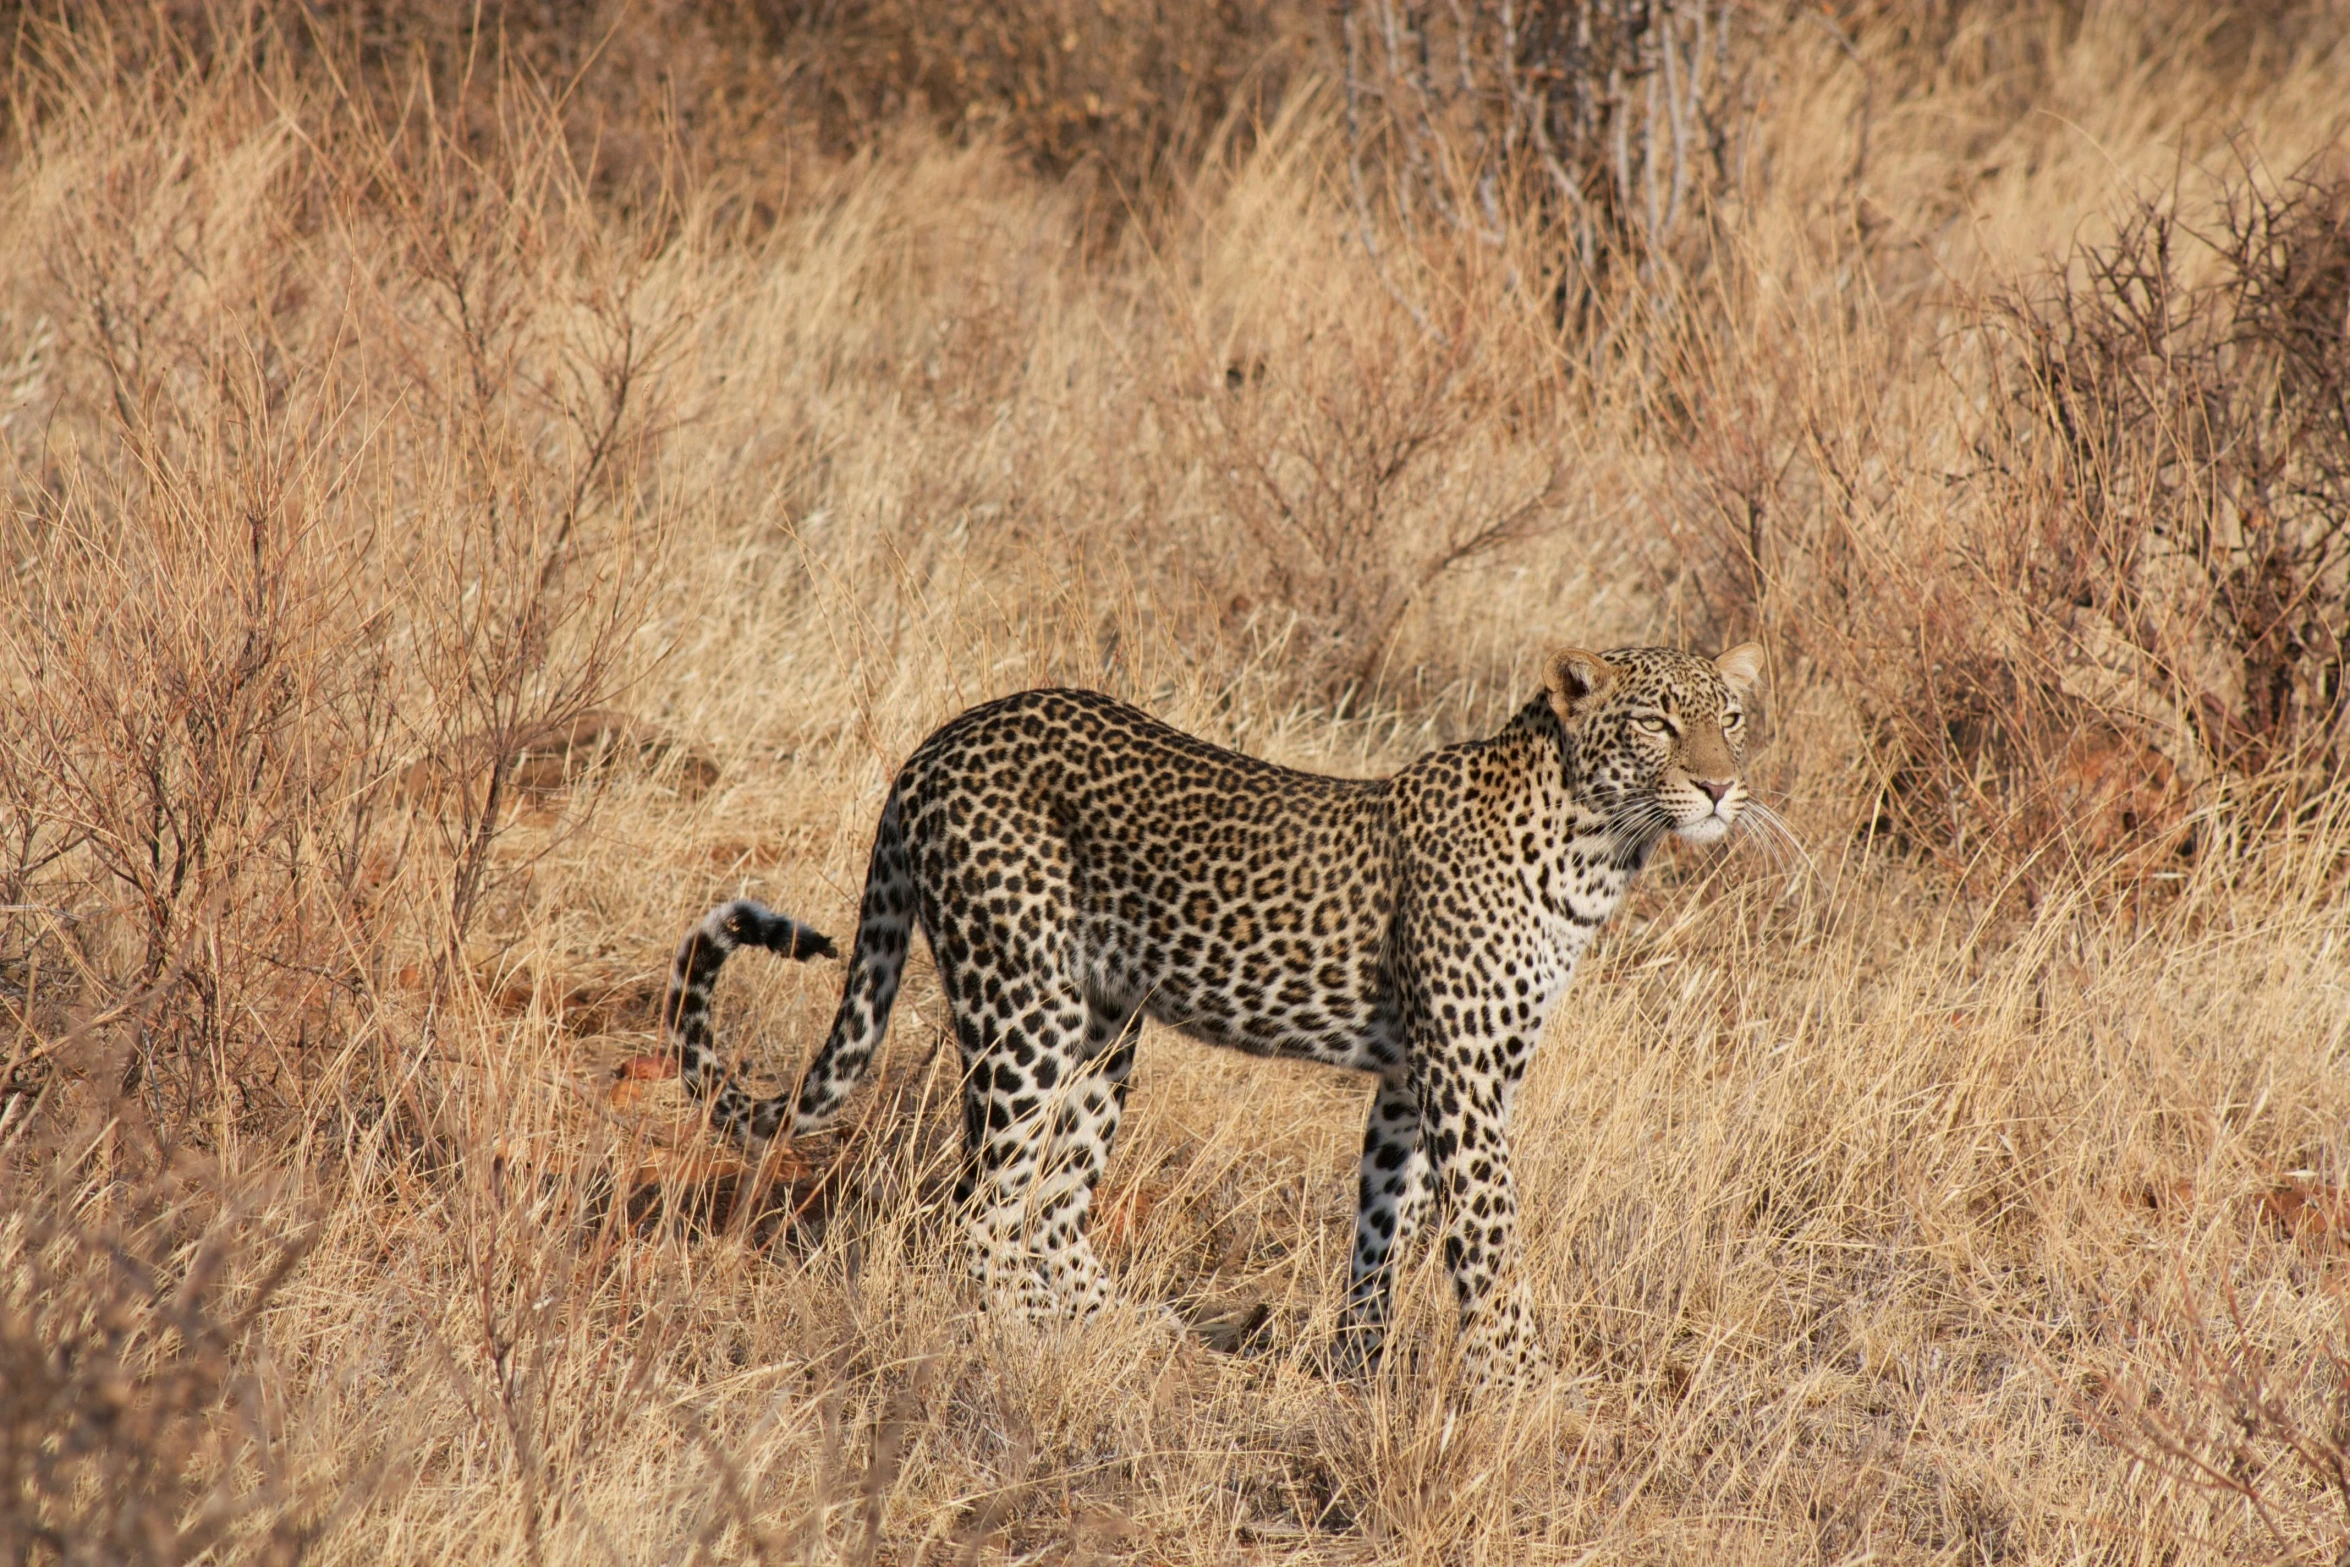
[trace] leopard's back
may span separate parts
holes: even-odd
[[[951,963],[961,969],[1044,955],[1104,1007],[1143,1012],[1212,1043],[1359,1065],[1391,1039],[1381,953],[1392,914],[1390,781],[1337,779],[1281,767],[1189,736],[1116,699],[1088,691],[1051,689],[1021,693],[974,709],[933,735],[905,764],[894,792],[926,930],[960,928],[965,938]]]

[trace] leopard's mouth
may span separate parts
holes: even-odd
[[[1704,809],[1679,821],[1672,830],[1682,841],[1699,846],[1711,845],[1722,841],[1729,833],[1743,804],[1733,793],[1718,801],[1707,801]]]

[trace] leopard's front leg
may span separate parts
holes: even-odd
[[[1432,1028],[1417,1056],[1421,1147],[1428,1161],[1432,1193],[1439,1210],[1444,1260],[1453,1283],[1460,1312],[1468,1374],[1477,1385],[1529,1385],[1548,1377],[1551,1367],[1536,1338],[1525,1286],[1519,1275],[1517,1205],[1510,1165],[1507,1113],[1516,1074],[1503,1064],[1524,1062],[1529,1041],[1480,1038],[1457,1029]]]
[[[1391,1314],[1395,1272],[1404,1250],[1410,1244],[1429,1195],[1429,1166],[1420,1144],[1420,1107],[1410,1076],[1399,1068],[1383,1077],[1370,1109],[1360,1163],[1358,1207],[1345,1330],[1349,1359],[1364,1370],[1378,1360]]]

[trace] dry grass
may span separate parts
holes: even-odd
[[[2340,189],[2340,11],[2021,6],[1745,13],[1735,158],[1670,238],[1596,270],[1501,130],[1454,102],[1366,135],[1335,33],[1269,8],[1164,9],[1047,84],[1140,115],[1179,43],[1289,51],[1197,73],[1276,108],[1248,128],[1019,116],[1035,6],[955,113],[980,135],[858,99],[859,150],[744,107],[765,10],[619,12],[504,54],[457,23],[293,39],[235,13],[25,24],[0,201],[0,539],[0,1556],[22,1561],[2066,1561],[2337,1560],[2350,1536],[2343,1368],[2350,992],[2341,670],[2321,388],[2345,326],[2323,265],[2285,338],[2245,336],[2224,202]],[[838,1134],[751,1169],[660,1113],[665,1085],[611,1077],[652,1045],[646,983],[693,914],[745,890],[843,936],[890,770],[936,722],[986,696],[1054,680],[1115,690],[1202,734],[1301,766],[1367,772],[1499,722],[1546,641],[1728,641],[1753,630],[1775,649],[1773,732],[1755,770],[1808,852],[1669,858],[1595,954],[1529,1078],[1515,1131],[1535,1299],[1568,1381],[1522,1406],[1464,1403],[1441,1281],[1416,1279],[1398,1352],[1369,1384],[1322,1371],[1344,1272],[1362,1083],[1150,1038],[1099,1219],[1128,1307],[1084,1332],[1038,1338],[974,1314],[948,1210],[955,1088],[938,995],[918,962],[880,1070]],[[838,970],[742,963],[721,1006],[756,1075],[796,1074],[830,1009]],[[2143,236],[2147,201],[2171,224],[2180,307],[2160,342],[2120,345],[2097,270]],[[2290,638],[2230,570],[2260,527],[2292,531]],[[845,73],[977,23],[876,6]],[[2156,522],[2204,540],[2145,567]],[[2229,430],[2285,449],[2248,478]],[[1986,723],[1995,672],[2031,721]],[[2320,259],[2338,207],[2295,208]],[[1091,129],[1130,162],[1086,174]]]

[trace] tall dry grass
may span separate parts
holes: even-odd
[[[0,241],[0,425],[7,479],[0,814],[0,1545],[13,1560],[1657,1561],[2334,1560],[2350,1533],[2343,1408],[2345,927],[2338,420],[2343,326],[2339,11],[2017,6],[1733,13],[1736,157],[1691,164],[1675,227],[1578,229],[1531,127],[1671,125],[1672,96],[1534,100],[1544,70],[1467,6],[1468,90],[1363,44],[1438,9],[1377,3],[1334,18],[1165,6],[1124,32],[1017,8],[951,102],[884,100],[987,12],[722,8],[459,17],[388,7],[349,34],[259,11],[34,17],[16,32]],[[1774,649],[1772,733],[1753,767],[1804,848],[1667,858],[1593,958],[1528,1081],[1516,1134],[1532,1287],[1564,1380],[1516,1406],[1462,1398],[1441,1280],[1414,1281],[1397,1352],[1367,1383],[1329,1377],[1363,1084],[1151,1037],[1097,1221],[1127,1305],[1083,1332],[1038,1336],[976,1315],[949,1212],[956,1092],[939,996],[918,962],[883,1063],[841,1133],[760,1171],[732,1168],[611,1079],[654,1039],[645,988],[690,917],[741,890],[843,933],[892,767],[958,708],[1040,681],[1108,688],[1209,737],[1302,766],[1367,773],[1500,721],[1548,641],[1722,643],[1754,631]],[[721,1006],[757,1077],[798,1072],[837,975],[741,965]],[[1145,125],[1191,42],[1202,93]]]

